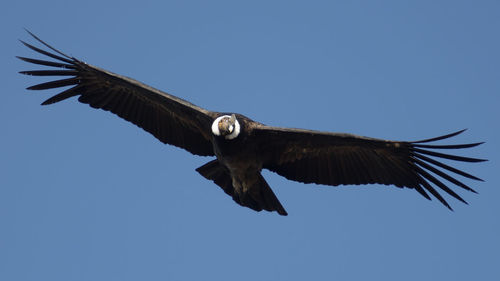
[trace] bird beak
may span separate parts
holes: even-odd
[[[232,114],[229,120],[229,125],[228,129],[229,133],[232,133],[234,129],[234,127],[236,120],[235,114]]]

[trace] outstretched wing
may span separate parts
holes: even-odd
[[[456,156],[433,151],[441,149],[458,149],[474,147],[482,143],[447,145],[441,145],[423,144],[453,137],[466,130],[426,140],[410,142],[389,141],[358,136],[350,134],[327,133],[307,130],[271,127],[263,125],[257,125],[252,131],[257,140],[263,140],[259,145],[261,155],[264,159],[263,167],[279,174],[288,179],[305,183],[315,183],[335,186],[352,184],[356,185],[377,183],[381,184],[412,188],[416,190],[427,199],[431,199],[426,192],[427,190],[443,204],[450,209],[449,205],[430,183],[438,187],[455,198],[467,204],[463,199],[439,179],[435,176],[441,177],[451,183],[469,191],[476,191],[437,167],[473,180],[482,180],[474,176],[440,162],[428,156],[466,162],[479,162],[487,160]]]
[[[64,76],[68,78],[47,82],[29,87],[30,90],[42,90],[70,86],[70,88],[46,100],[42,105],[46,105],[58,102],[74,96],[79,96],[78,100],[93,107],[109,111],[142,128],[153,135],[163,143],[174,145],[197,155],[214,156],[210,134],[210,126],[214,117],[214,113],[201,108],[179,98],[153,88],[130,78],[125,77],[85,63],[73,57],[66,55],[50,46],[28,31],[36,40],[56,53],[52,53],[38,48],[25,42],[21,41],[27,47],[39,53],[54,59],[55,61],[42,60],[23,57],[17,57],[24,61],[38,65],[58,68],[57,70],[51,69],[27,71],[21,71],[22,74],[38,76]]]

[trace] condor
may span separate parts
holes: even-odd
[[[470,148],[482,144],[478,143],[447,145],[428,144],[458,135],[465,130],[438,137],[417,141],[390,141],[340,133],[273,127],[256,122],[240,114],[208,111],[184,100],[131,79],[96,67],[64,54],[41,40],[28,31],[37,41],[52,51],[47,51],[21,41],[26,47],[55,60],[42,60],[23,57],[17,57],[28,63],[57,68],[52,69],[21,71],[22,74],[38,76],[66,76],[66,78],[31,86],[28,90],[41,90],[72,86],[45,101],[41,105],[53,104],[77,95],[79,102],[111,112],[149,132],[163,143],[180,147],[195,155],[216,157],[196,170],[204,177],[212,181],[239,204],[257,211],[276,211],[281,215],[288,215],[285,210],[261,174],[261,169],[267,169],[294,181],[335,186],[340,185],[381,184],[414,189],[430,201],[429,193],[451,210],[449,205],[436,189],[436,187],[462,202],[467,203],[447,185],[451,184],[472,192],[476,191],[455,178],[453,174],[480,181],[481,179],[436,160],[442,158],[465,162],[479,162],[487,160],[451,155],[435,151]],[[443,183],[443,178],[448,184]]]

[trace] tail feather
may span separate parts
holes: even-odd
[[[225,193],[231,196],[235,202],[241,205],[252,209],[256,211],[266,210],[267,211],[276,211],[281,215],[286,216],[287,213],[263,177],[259,174],[255,185],[250,188],[248,193],[242,194],[236,192],[232,184],[232,179],[227,169],[216,160],[213,160],[196,169],[196,171],[206,178],[212,181],[223,189]]]

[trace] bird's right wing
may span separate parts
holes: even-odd
[[[69,78],[47,82],[29,87],[30,90],[42,90],[70,86],[69,88],[43,102],[42,105],[52,104],[74,96],[79,96],[78,100],[93,107],[109,111],[142,128],[153,135],[162,142],[182,148],[196,155],[213,156],[214,154],[211,142],[210,127],[217,113],[203,109],[177,97],[153,88],[130,78],[122,76],[88,64],[77,59],[66,55],[50,46],[28,31],[36,40],[56,53],[51,53],[21,41],[26,47],[57,61],[50,61],[21,57],[17,57],[24,61],[38,65],[58,68],[58,69],[43,70],[21,71],[22,74],[37,76],[65,76]]]

